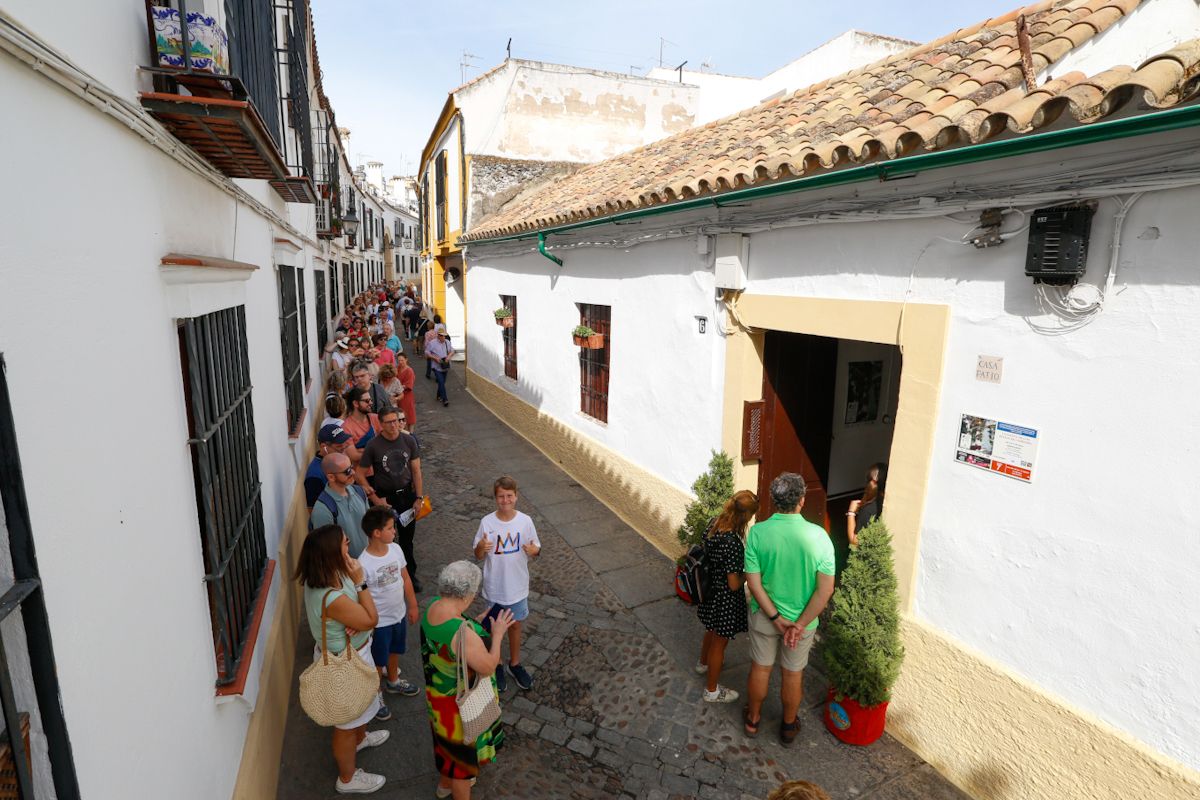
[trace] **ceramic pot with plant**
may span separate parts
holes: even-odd
[[[494,317],[497,325],[507,328],[513,327],[515,322],[512,311],[506,307],[502,307],[494,310]]]
[[[584,325],[580,325],[575,327],[572,333],[574,344],[587,349],[601,349],[605,346],[604,339],[604,334],[598,333],[589,327]]]

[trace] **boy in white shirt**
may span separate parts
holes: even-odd
[[[362,528],[368,537],[368,543],[358,559],[364,570],[364,580],[375,604],[379,617],[371,643],[373,659],[389,693],[412,696],[420,693],[420,688],[409,681],[399,677],[399,656],[405,652],[407,624],[418,624],[419,609],[403,552],[394,541],[396,531],[394,514],[391,506],[373,506],[362,517]],[[391,711],[382,702],[375,719],[383,721],[391,718]]]
[[[502,609],[507,609],[513,614],[514,622],[508,629],[509,658],[508,671],[523,691],[532,688],[532,677],[520,663],[521,621],[528,616],[529,573],[528,562],[540,553],[540,540],[530,516],[516,510],[518,496],[516,480],[508,476],[502,476],[494,482],[495,511],[482,519],[474,540],[474,556],[484,560],[482,594],[492,604],[483,623],[487,627]],[[498,691],[504,692],[507,683],[502,665],[495,673]]]

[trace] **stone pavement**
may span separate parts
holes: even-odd
[[[542,555],[531,567],[531,596],[522,658],[536,679],[532,691],[519,693],[512,679],[502,701],[507,740],[497,762],[484,769],[473,797],[563,800],[622,797],[655,799],[690,798],[746,800],[763,797],[783,780],[804,779],[818,783],[834,798],[957,800],[965,796],[889,735],[867,749],[840,744],[821,725],[821,704],[828,687],[815,662],[807,669],[801,733],[791,748],[781,748],[776,736],[780,714],[777,677],[773,680],[758,739],[744,738],[740,723],[741,702],[714,706],[701,702],[702,678],[692,672],[702,631],[693,610],[674,599],[670,584],[672,564],[541,453],[465,393],[459,369],[450,379],[451,405],[446,409],[433,402],[434,386],[418,377],[418,427],[425,481],[435,512],[417,527],[419,574],[426,585],[422,605],[432,597],[437,571],[448,561],[469,557],[478,519],[492,510],[491,484],[499,474],[512,474],[521,485],[519,507],[533,517],[543,543]],[[411,698],[385,695],[394,719],[381,725],[393,734],[384,746],[360,754],[359,766],[388,777],[377,798],[431,798],[436,781],[423,695]],[[329,747],[330,732],[313,724],[300,709],[294,677],[278,789],[281,800],[335,797],[335,772]],[[749,661],[744,635],[730,644],[722,682],[744,693]],[[409,652],[401,659],[403,675],[421,681],[418,634],[409,632]],[[312,638],[302,622],[295,675],[311,662]]]

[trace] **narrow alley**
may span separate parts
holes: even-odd
[[[418,525],[417,550],[426,589],[419,599],[423,607],[432,599],[435,573],[447,562],[470,557],[470,543],[480,518],[492,510],[491,485],[498,474],[511,473],[521,485],[519,507],[534,518],[544,552],[531,568],[530,614],[524,651],[534,670],[534,689],[520,693],[512,681],[502,700],[507,741],[496,763],[484,768],[477,792],[486,798],[690,798],[759,800],[784,779],[808,779],[840,798],[947,800],[966,797],[890,735],[867,749],[840,744],[823,729],[820,710],[828,685],[819,672],[819,656],[806,672],[803,728],[792,748],[783,749],[774,735],[780,713],[775,684],[764,708],[764,730],[755,741],[742,736],[738,703],[721,705],[701,703],[702,681],[691,670],[702,629],[693,614],[670,590],[671,563],[529,443],[465,393],[459,374],[451,374],[451,407],[425,402],[419,411],[422,461],[435,512]],[[393,719],[368,726],[389,728],[391,740],[360,755],[361,767],[387,777],[380,798],[429,798],[437,782],[423,694],[412,698],[385,695]],[[316,726],[301,710],[293,680],[278,791],[280,800],[332,797],[328,730]],[[723,682],[743,690],[750,665],[745,635],[731,643]],[[411,630],[401,669],[409,679],[420,681],[419,636]],[[294,674],[310,663],[313,644],[306,622],[301,622]],[[431,393],[418,386],[419,403]]]

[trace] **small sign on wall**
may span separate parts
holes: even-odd
[[[982,355],[977,356],[976,379],[977,381],[997,384],[1001,383],[1003,365],[1003,358],[994,356]]]
[[[956,451],[956,460],[965,464],[1028,482],[1032,480],[1040,432],[1035,429],[986,418],[963,414],[960,420],[960,430]]]

